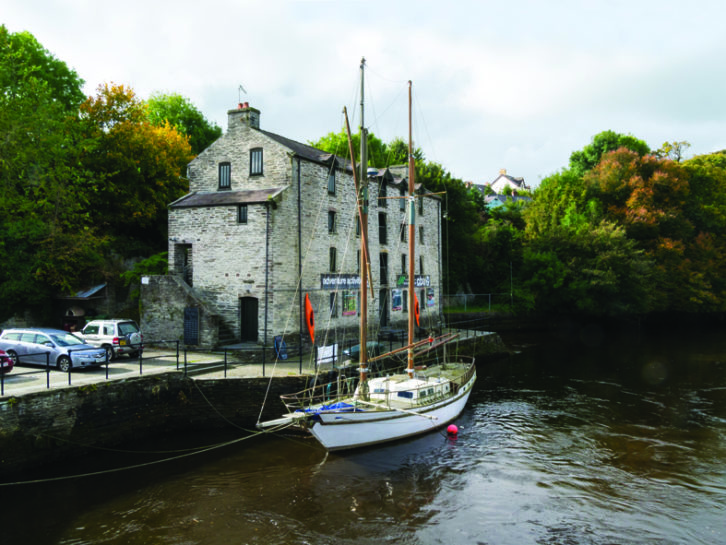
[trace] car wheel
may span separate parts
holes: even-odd
[[[68,372],[71,367],[71,361],[69,357],[67,356],[62,356],[58,358],[57,362],[57,366],[60,371],[64,372]]]
[[[105,349],[106,353],[107,360],[110,361],[114,359],[115,355],[112,347],[108,345],[104,345],[103,348]]]
[[[7,354],[10,358],[12,361],[14,366],[18,364],[18,357],[16,352],[12,350],[9,350],[8,349]]]

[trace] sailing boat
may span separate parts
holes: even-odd
[[[465,406],[476,380],[476,370],[473,357],[446,358],[445,345],[457,336],[452,334],[416,342],[414,336],[415,307],[414,270],[416,199],[414,192],[414,160],[412,151],[411,86],[409,81],[409,170],[408,191],[409,291],[408,345],[394,351],[369,359],[367,352],[367,295],[370,270],[367,228],[367,132],[365,128],[363,90],[365,59],[361,64],[361,119],[360,180],[353,160],[354,179],[358,196],[358,214],[361,226],[361,304],[359,336],[360,358],[358,384],[340,374],[335,382],[319,385],[294,394],[280,396],[289,412],[280,419],[258,424],[260,428],[294,425],[310,433],[329,451],[349,449],[373,445],[422,434],[446,425],[459,416]],[[407,351],[407,367],[399,372],[389,372],[376,377],[369,376],[369,363],[403,352]],[[430,357],[443,348],[445,357]],[[427,355],[426,361],[416,361],[418,357]],[[350,132],[346,116],[346,129]]]

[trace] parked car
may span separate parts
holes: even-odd
[[[30,328],[18,329],[5,329],[0,336],[0,350],[4,350],[12,360],[14,365],[25,364],[53,365],[62,371],[66,372],[73,367],[88,367],[102,364],[106,362],[106,351],[92,346],[72,334],[62,330],[43,328]]]
[[[4,374],[8,373],[13,370],[14,365],[14,361],[4,350],[0,350],[0,373]]]
[[[368,357],[375,357],[381,354],[383,346],[379,343],[374,341],[370,341],[366,343],[366,352]],[[361,345],[357,344],[347,349],[343,350],[343,354],[344,358],[348,359],[348,358],[354,361],[358,361],[360,357],[360,346]]]
[[[89,345],[103,348],[106,352],[109,360],[115,359],[118,355],[127,354],[132,357],[136,357],[143,349],[143,337],[138,326],[135,321],[127,319],[110,319],[106,320],[94,320],[88,323],[78,335]]]

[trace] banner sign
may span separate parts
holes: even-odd
[[[321,275],[321,289],[326,290],[353,289],[360,289],[361,281],[360,276],[356,274],[344,274],[326,273]]]
[[[431,287],[430,275],[415,275],[414,278],[415,288]],[[408,276],[402,274],[397,276],[396,285],[398,287],[408,287]]]

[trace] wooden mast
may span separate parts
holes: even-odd
[[[360,183],[358,201],[359,216],[361,235],[361,264],[360,271],[361,277],[360,296],[361,306],[360,311],[361,315],[359,329],[360,379],[360,386],[359,391],[362,399],[368,400],[367,376],[368,372],[367,353],[367,317],[368,309],[367,298],[368,268],[368,250],[367,246],[368,232],[368,187],[367,164],[367,132],[364,122],[364,78],[365,58],[362,58],[360,67],[361,75],[361,101],[360,106],[361,110],[360,129]]]
[[[408,165],[408,207],[409,211],[408,226],[409,267],[408,274],[409,279],[408,308],[408,362],[407,369],[409,376],[413,377],[414,363],[414,353],[413,349],[414,339],[415,291],[415,284],[414,279],[415,267],[415,166],[413,153],[412,134],[412,83],[409,79],[408,101],[409,111],[409,135],[408,152],[409,158]]]

